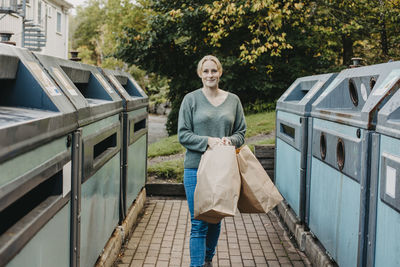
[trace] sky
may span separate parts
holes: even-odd
[[[74,15],[76,15],[76,7],[79,5],[83,5],[86,0],[65,0],[68,2],[72,4],[73,4],[74,8],[70,10],[70,13]]]

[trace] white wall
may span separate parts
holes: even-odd
[[[68,58],[68,10],[62,9],[62,6],[57,6],[54,2],[39,0],[29,0],[26,11],[26,18],[33,20],[35,24],[39,24],[38,11],[38,6],[40,1],[42,3],[41,14],[43,32],[47,35],[46,47],[42,47],[42,51],[39,53],[64,58]],[[2,19],[0,21],[0,31],[5,31],[12,32],[15,34],[11,37],[11,41],[16,42],[17,46],[22,46],[22,19],[15,15],[7,15]],[[61,30],[57,32],[57,13],[61,13]]]

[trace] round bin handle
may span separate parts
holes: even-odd
[[[376,78],[375,77],[371,77],[370,82],[370,90],[372,91],[376,83]]]
[[[340,171],[342,171],[344,167],[345,161],[345,148],[343,140],[339,138],[338,141],[336,149],[337,160],[337,164]]]
[[[325,160],[326,156],[326,149],[327,151],[326,145],[327,147],[326,141],[326,137],[324,133],[321,133],[320,140],[320,153],[322,160]]]
[[[357,107],[358,105],[359,100],[358,95],[357,88],[355,84],[354,80],[350,79],[349,82],[349,90],[350,98],[354,106]]]

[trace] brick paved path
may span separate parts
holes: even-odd
[[[190,261],[189,254],[190,219],[186,200],[163,200],[148,198],[144,210],[144,214],[139,220],[130,239],[125,245],[119,258],[115,263],[115,267],[158,266],[189,266]],[[232,218],[226,218],[222,221],[221,232],[216,254],[213,260],[213,266],[311,266],[310,262],[302,252],[295,248],[274,212],[267,214],[239,214]]]

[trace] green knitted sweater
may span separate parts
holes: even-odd
[[[182,101],[179,113],[178,126],[178,137],[179,141],[187,150],[185,155],[184,168],[198,168],[201,156],[207,150],[208,137],[219,137],[217,138],[227,137],[231,140],[232,144],[239,148],[243,144],[245,139],[246,125],[242,106],[239,99],[235,94],[229,93],[224,102],[217,106],[212,105],[205,96],[201,89],[196,90],[187,94]]]

